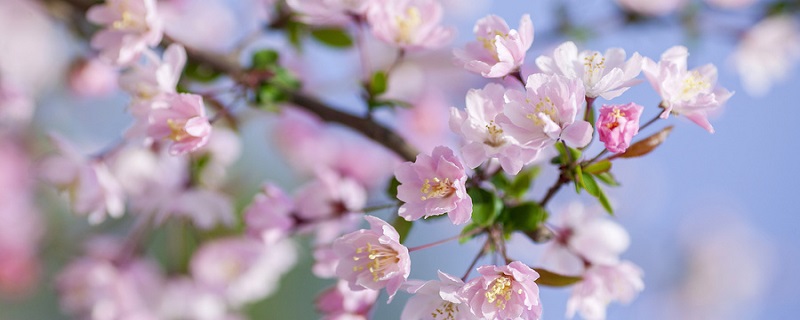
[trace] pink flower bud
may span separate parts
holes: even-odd
[[[634,103],[630,103],[625,105],[603,105],[600,110],[600,114],[596,124],[599,135],[599,140],[603,142],[608,150],[615,153],[622,153],[629,147],[633,136],[637,134],[639,129],[639,120],[644,108]]]

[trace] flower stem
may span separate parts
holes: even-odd
[[[482,227],[477,229],[474,229],[464,234],[460,234],[444,239],[431,243],[414,247],[408,248],[408,251],[411,252],[420,250],[432,247],[454,240],[458,239],[462,237],[468,237],[479,233],[485,231]]]

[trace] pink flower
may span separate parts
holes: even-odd
[[[145,51],[145,63],[134,65],[123,73],[119,79],[120,87],[132,95],[137,99],[142,100],[150,100],[161,94],[168,93],[175,93],[178,82],[186,62],[187,57],[184,47],[178,44],[171,44],[164,52],[163,57],[159,58],[153,51]]]
[[[462,148],[462,152],[466,166],[476,168],[489,159],[497,158],[505,171],[511,174],[517,174],[523,166],[533,161],[539,153],[540,149],[523,147],[515,138],[507,134],[500,125],[501,122],[509,123],[508,119],[503,113],[505,88],[497,84],[489,83],[482,90],[472,89],[466,95],[466,110],[462,112],[455,108],[451,108],[450,125],[452,130],[465,139],[466,143]]]
[[[479,318],[471,313],[470,309],[465,300],[458,293],[464,285],[462,280],[440,271],[438,273],[439,281],[429,281],[412,286],[408,291],[415,295],[408,300],[399,319],[404,320],[439,319],[477,320]]]
[[[468,43],[465,50],[457,49],[454,52],[457,62],[469,71],[478,73],[487,78],[496,78],[505,76],[517,70],[523,64],[527,51],[532,44],[534,37],[534,30],[529,14],[524,14],[521,19],[518,27],[519,31],[510,29],[504,19],[494,15],[490,15],[478,20],[474,28],[477,41]]]
[[[205,320],[227,319],[228,307],[224,297],[213,290],[187,277],[170,278],[164,285],[160,298],[161,302],[158,311],[159,319],[177,320],[182,319]]]
[[[153,109],[150,114],[147,135],[155,139],[167,139],[172,141],[169,150],[172,155],[182,154],[194,151],[206,144],[210,136],[212,128],[208,118],[206,118],[202,97],[194,94],[167,94],[153,102]]]
[[[675,46],[662,53],[661,60],[657,63],[647,57],[644,61],[642,69],[651,84],[663,99],[662,105],[665,109],[660,118],[667,119],[670,113],[682,114],[711,133],[715,132],[707,118],[707,113],[720,107],[731,97],[733,93],[717,85],[717,68],[711,64],[707,64],[695,69],[687,70],[688,49],[682,46]]]
[[[92,6],[87,13],[88,20],[106,27],[93,36],[91,43],[92,47],[101,51],[100,56],[115,65],[126,65],[134,61],[144,51],[149,47],[154,47],[161,41],[163,34],[163,27],[161,19],[158,14],[155,0],[107,0],[106,4]]]
[[[323,291],[316,299],[316,307],[323,316],[322,319],[326,320],[341,319],[347,317],[356,317],[363,316],[365,320],[367,315],[379,296],[379,291],[367,289],[365,290],[352,290],[347,281],[339,280],[336,285]]]
[[[472,208],[472,200],[467,193],[465,185],[467,178],[463,165],[454,155],[452,150],[442,145],[434,149],[431,156],[420,154],[414,163],[407,162],[399,166],[395,172],[399,182],[397,198],[405,203],[399,209],[398,214],[407,220],[411,221],[426,217],[447,213],[451,221],[455,224],[464,224],[471,218]]]
[[[256,301],[268,296],[276,290],[282,275],[289,271],[296,262],[296,249],[290,240],[283,240],[272,243],[268,243],[248,237],[231,237],[205,242],[194,254],[190,263],[191,274],[198,283],[208,287],[222,294],[232,306],[240,306],[246,303]]]
[[[86,159],[66,140],[52,134],[51,139],[60,153],[44,160],[41,165],[42,175],[44,179],[58,188],[67,192],[73,211],[78,214],[87,215],[91,224],[98,224],[105,220],[107,214],[116,219],[124,214],[124,194],[122,188],[104,163],[98,159]]]
[[[7,127],[16,127],[23,124],[27,124],[32,117],[36,108],[35,101],[20,87],[4,78],[0,80],[0,126]]]
[[[301,21],[313,25],[344,25],[353,20],[354,16],[364,15],[374,0],[287,0],[288,7],[297,12]]]
[[[725,9],[729,9],[733,10],[738,9],[743,9],[754,4],[757,0],[705,0],[706,3],[713,6]]]
[[[369,8],[367,15],[367,20],[375,37],[385,42],[407,50],[434,49],[445,45],[454,37],[454,31],[450,28],[445,28],[439,25],[442,17],[442,4],[436,0],[373,0],[373,4]]]
[[[548,246],[541,258],[540,264],[545,268],[561,274],[574,275],[579,275],[583,273],[585,265],[596,264],[612,265],[619,262],[619,257],[628,247],[631,241],[625,229],[613,220],[609,219],[605,213],[599,210],[588,210],[579,203],[572,203],[562,212],[555,224],[554,230],[556,234],[556,238]]]
[[[370,225],[370,230],[363,229],[343,236],[334,241],[333,248],[340,260],[335,273],[340,279],[348,281],[353,290],[371,289],[378,290],[385,287],[389,296],[390,301],[409,275],[411,264],[408,249],[399,242],[399,234],[391,225],[376,217],[368,215],[364,217]]]
[[[764,95],[773,84],[785,79],[792,71],[800,58],[800,25],[792,15],[775,15],[760,21],[744,34],[732,56],[733,63],[740,76],[745,90],[752,95]]]
[[[568,301],[566,314],[567,318],[572,318],[577,311],[583,319],[592,320],[602,320],[606,318],[606,307],[610,302],[617,301],[624,303],[630,303],[640,291],[644,289],[642,278],[643,273],[641,269],[629,261],[623,261],[617,264],[609,265],[595,265],[589,268],[583,276],[583,280],[573,287],[572,294]]]
[[[556,47],[552,58],[547,56],[541,56],[536,59],[536,64],[544,73],[562,75],[570,79],[579,79],[583,82],[586,96],[591,98],[602,97],[607,100],[617,97],[623,93],[630,87],[641,82],[637,77],[641,71],[642,56],[635,52],[632,57],[626,61],[626,54],[623,48],[610,48],[603,54],[599,52],[586,50],[578,53],[577,46],[570,40]]]
[[[622,153],[628,148],[634,135],[638,134],[639,126],[639,120],[644,108],[634,103],[630,103],[625,105],[603,105],[596,125],[599,133],[599,140],[603,142],[608,150],[615,153]]]
[[[192,221],[192,224],[199,229],[205,230],[209,230],[219,225],[231,227],[236,223],[236,217],[233,211],[233,204],[231,200],[227,195],[213,190],[198,188],[190,188],[171,195],[170,199],[163,205],[155,218],[155,222],[160,224],[170,217],[185,217]]]
[[[99,59],[93,58],[91,59],[78,59],[71,67],[68,74],[68,84],[69,88],[74,94],[84,97],[98,97],[107,95],[117,89],[118,70]]]
[[[360,212],[366,203],[367,197],[367,192],[362,186],[353,180],[329,171],[322,171],[318,173],[318,178],[300,188],[295,195],[295,206],[296,216],[301,222],[315,229],[316,233],[316,243],[328,243],[344,233],[355,229],[360,220]]]
[[[339,259],[337,255],[333,249],[332,244],[321,244],[314,248],[313,256],[314,260],[314,264],[312,267],[312,273],[319,278],[332,278],[336,277],[336,269],[338,265]]]
[[[502,119],[498,120],[506,133],[521,143],[524,147],[533,148],[543,148],[559,140],[563,140],[572,147],[585,147],[591,139],[593,128],[587,121],[575,118],[584,101],[584,90],[580,80],[567,78],[559,75],[534,74],[529,76],[526,85],[526,92],[511,90],[506,91],[506,103],[503,111],[508,120]]]
[[[251,204],[245,209],[244,214],[245,225],[249,233],[267,241],[271,238],[275,240],[289,236],[293,228],[295,223],[291,215],[294,208],[294,204],[291,198],[284,193],[279,187],[269,183],[262,186],[262,191],[255,196]]]
[[[479,267],[477,270],[481,276],[471,280],[461,289],[460,295],[465,298],[473,314],[484,319],[516,319],[533,320],[540,319],[542,311],[539,295],[539,289],[534,280],[539,279],[539,274],[526,265],[517,260],[505,266],[500,267],[492,265]]]

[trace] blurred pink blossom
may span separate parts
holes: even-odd
[[[465,49],[458,49],[454,50],[457,63],[461,65],[469,71],[478,73],[487,78],[495,78],[502,77],[519,70],[519,68],[524,62],[526,54],[534,39],[534,29],[529,14],[524,14],[521,19],[517,30],[510,29],[505,20],[495,14],[479,19],[473,29],[478,41],[468,43]]]
[[[319,171],[316,179],[301,187],[297,191],[294,198],[297,219],[315,230],[317,243],[328,243],[345,232],[349,232],[356,227],[359,214],[366,204],[367,198],[366,190],[354,180],[344,177],[329,171]]]
[[[523,166],[533,161],[538,156],[540,149],[523,147],[515,138],[507,134],[500,125],[501,122],[511,122],[503,113],[505,88],[499,84],[489,83],[482,89],[471,89],[466,95],[466,110],[462,111],[451,107],[450,124],[451,129],[462,137],[466,143],[461,149],[466,165],[471,168],[476,168],[486,161],[493,158],[498,159],[504,171],[510,174],[517,174]]]
[[[230,237],[205,242],[193,255],[190,264],[190,271],[195,281],[216,291],[223,295],[231,306],[238,307],[246,303],[256,301],[271,295],[276,289],[282,276],[292,268],[296,262],[297,256],[296,249],[291,241],[285,239],[271,243],[266,243],[260,240],[247,237]]]
[[[72,209],[76,214],[87,215],[91,224],[98,224],[105,220],[107,215],[118,219],[124,212],[124,195],[123,190],[119,183],[102,160],[82,156],[67,140],[55,135],[51,135],[51,139],[57,149],[58,153],[43,160],[41,164],[41,175],[48,182],[67,193]]]
[[[344,25],[352,21],[357,16],[363,16],[367,11],[369,7],[376,0],[286,0],[288,6],[299,14],[300,20],[311,25]]]
[[[158,309],[159,319],[172,320],[182,320],[186,319],[197,320],[209,320],[228,319],[228,306],[223,296],[187,277],[170,278],[164,285],[160,297],[161,302]]]
[[[466,299],[459,295],[459,292],[465,284],[462,280],[440,271],[438,271],[439,281],[433,280],[414,284],[407,290],[414,295],[408,301],[405,306],[400,317],[401,320],[436,319],[440,317],[444,319],[475,320],[480,319],[471,313],[470,309],[466,302]]]
[[[785,15],[779,15],[769,17],[756,24],[744,34],[731,58],[735,67],[741,78],[745,90],[752,95],[764,95],[774,83],[785,79],[800,59],[800,25],[793,16]]]
[[[15,127],[22,125],[27,125],[33,115],[36,106],[34,100],[20,88],[6,79],[0,79],[0,128]]]
[[[433,49],[439,48],[448,44],[454,36],[454,29],[440,26],[443,12],[441,3],[436,0],[374,0],[367,13],[367,20],[375,37],[389,44],[408,50]]]
[[[267,182],[262,188],[260,192],[256,195],[251,203],[244,211],[244,216],[245,224],[249,234],[253,235],[266,241],[275,240],[289,236],[295,224],[292,214],[294,207],[293,200],[287,195],[277,186]]]
[[[566,314],[567,318],[572,318],[577,312],[585,320],[606,320],[606,307],[611,302],[617,301],[623,303],[629,303],[644,289],[643,272],[638,266],[628,261],[622,261],[616,264],[608,265],[594,265],[588,268],[583,275],[583,279],[573,287],[572,294],[568,301]]]
[[[472,212],[472,200],[468,194],[465,185],[467,178],[464,167],[450,148],[439,146],[434,149],[431,155],[423,154],[418,155],[415,163],[405,162],[396,169],[396,177],[400,184],[397,189],[397,198],[405,203],[398,210],[399,215],[409,221],[417,220],[424,217],[439,215],[446,213],[454,224],[463,224],[470,220]]]
[[[172,44],[164,51],[162,59],[158,57],[155,52],[149,51],[145,51],[145,58],[143,64],[136,64],[127,69],[119,78],[119,86],[130,94],[136,99],[143,100],[149,100],[154,98],[161,94],[168,93],[175,93],[177,85],[184,68],[187,58],[185,48],[177,44]]]
[[[148,136],[156,140],[172,140],[168,151],[173,155],[182,154],[192,152],[205,145],[210,138],[212,127],[206,115],[202,97],[194,94],[166,94],[154,101],[152,110],[149,117],[149,126],[147,130]]]
[[[480,276],[467,282],[459,293],[466,300],[473,314],[484,319],[506,319],[537,320],[541,318],[542,308],[539,298],[539,288],[535,281],[539,278],[539,274],[526,265],[518,261],[503,266],[488,265],[477,268]]]
[[[100,56],[115,65],[127,65],[134,61],[149,47],[154,47],[161,41],[163,34],[163,23],[162,18],[157,11],[156,0],[108,0],[105,4],[96,5],[90,8],[87,13],[88,20],[105,27],[94,35],[91,42],[92,47],[101,51]]]
[[[688,0],[662,0],[658,1],[646,0],[615,0],[621,7],[628,11],[647,16],[663,16],[674,12],[683,8],[688,2]]]
[[[209,230],[220,225],[231,227],[236,223],[236,217],[233,211],[233,204],[231,199],[226,195],[220,192],[201,188],[190,188],[176,195],[166,206],[161,208],[161,210],[155,219],[155,223],[162,223],[169,217],[185,217],[192,221],[193,225],[198,228],[204,230]]]
[[[117,89],[118,70],[114,67],[97,58],[91,58],[87,59],[81,58],[74,62],[69,72],[67,81],[69,88],[74,94],[84,97],[98,97],[107,95]]]
[[[593,129],[589,123],[576,117],[584,101],[584,89],[580,80],[557,75],[533,74],[528,77],[525,92],[510,90],[506,91],[506,101],[504,112],[508,119],[497,119],[505,133],[513,137],[525,147],[532,148],[542,148],[552,144],[559,140],[563,140],[570,146],[579,148],[587,145],[591,140]]]
[[[748,7],[752,5],[758,1],[756,0],[705,0],[705,2],[712,6],[719,7],[719,8],[735,10],[736,9],[743,9]]]
[[[599,135],[599,140],[603,142],[608,150],[615,153],[622,153],[630,146],[633,136],[637,134],[639,129],[639,120],[644,108],[634,103],[630,103],[625,105],[603,105],[600,109],[600,113],[596,124]]]
[[[712,63],[687,71],[688,48],[681,46],[674,46],[663,53],[659,62],[657,63],[649,58],[645,58],[642,69],[650,83],[662,98],[662,105],[665,109],[660,117],[664,119],[669,117],[670,113],[683,115],[713,134],[714,130],[707,118],[708,112],[722,106],[734,94],[726,89],[717,85],[717,69]]]
[[[399,234],[391,225],[376,217],[368,215],[364,217],[370,225],[370,230],[363,229],[342,236],[333,243],[333,248],[340,260],[335,273],[339,278],[348,282],[352,290],[362,290],[366,289],[379,290],[385,287],[391,301],[395,294],[408,277],[411,265],[408,249],[399,242]]]
[[[536,60],[536,64],[544,73],[562,75],[570,79],[581,79],[585,89],[585,95],[590,98],[595,98],[599,96],[607,100],[617,97],[623,93],[630,87],[641,82],[637,77],[641,71],[642,57],[636,52],[626,61],[625,49],[617,48],[611,48],[606,50],[605,54],[595,51],[586,50],[579,53],[575,44],[568,40],[554,49],[553,57],[545,56],[539,56]]]
[[[363,290],[352,290],[347,281],[339,280],[334,286],[323,291],[316,299],[316,309],[323,315],[322,319],[326,320],[343,319],[358,319],[362,318],[366,320],[370,310],[375,303],[379,295],[380,291],[367,289]]]

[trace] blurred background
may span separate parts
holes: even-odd
[[[741,62],[753,25],[775,10],[789,10],[800,6],[796,1],[661,1],[663,8],[642,8],[647,1],[620,1],[443,0],[447,9],[444,24],[456,26],[459,34],[451,47],[460,47],[473,39],[472,28],[476,20],[490,13],[503,17],[513,29],[522,14],[531,14],[536,36],[522,73],[535,72],[534,59],[567,39],[578,42],[578,48],[601,51],[614,46],[657,60],[661,53],[676,44],[689,47],[689,68],[712,62],[719,68],[719,84],[736,93],[711,120],[717,132],[712,135],[682,117],[670,117],[639,133],[642,138],[669,124],[676,127],[663,145],[645,158],[615,160],[614,171],[622,186],[606,191],[617,209],[615,219],[630,232],[632,247],[622,256],[643,268],[646,288],[630,306],[610,305],[608,319],[788,319],[800,312],[800,249],[800,211],[790,200],[798,194],[798,155],[794,148],[800,138],[800,110],[797,106],[799,38],[796,13],[788,18],[794,21],[794,32],[767,31],[779,40],[751,43],[765,52],[754,61]],[[82,55],[89,49],[65,28],[32,7],[39,2],[30,0],[1,0],[0,5],[0,68],[5,79],[13,77],[37,105],[30,124],[33,159],[20,160],[33,162],[45,151],[44,134],[54,131],[70,138],[86,153],[102,149],[115,141],[132,120],[124,111],[129,98],[121,93],[90,99],[77,96],[67,85],[66,76],[74,58]],[[55,191],[39,185],[33,213],[42,221],[41,228],[31,228],[29,234],[39,234],[36,254],[40,261],[39,271],[20,281],[24,289],[0,295],[0,319],[69,319],[61,310],[53,285],[55,274],[80,253],[85,233],[122,233],[132,222],[130,215],[95,227],[72,215]],[[416,124],[428,136],[407,137],[423,150],[439,143],[458,144],[447,130],[448,106],[463,108],[466,90],[485,86],[485,79],[452,66],[450,48],[410,57],[390,82],[390,93],[400,95],[426,84],[440,90],[421,114],[398,115]],[[226,189],[236,196],[236,208],[244,208],[264,181],[272,181],[291,192],[306,180],[278,154],[272,134],[276,117],[240,107],[242,155],[230,170]],[[282,33],[251,37],[257,24],[252,1],[181,0],[189,8],[208,6],[218,11],[201,11],[183,23],[217,35],[202,38],[201,31],[187,37],[231,40],[205,43],[206,48],[222,52],[249,38],[243,57],[257,48],[288,46]],[[304,43],[306,51],[292,63],[314,75],[304,85],[324,100],[359,111],[359,58],[354,50],[331,49],[309,40]],[[278,291],[265,300],[245,307],[251,319],[314,319],[319,317],[311,306],[315,295],[334,282],[313,277],[309,269],[313,262],[307,239],[300,239],[298,265],[281,280]],[[414,266],[410,278],[434,279],[437,269],[456,275],[462,274],[481,244],[477,240],[463,245],[454,242],[410,254]],[[460,230],[443,219],[415,225],[407,245],[416,246],[457,234]],[[646,107],[643,120],[660,112],[658,96],[646,81],[616,99],[614,103],[636,102]],[[541,289],[545,319],[562,319],[569,289]],[[509,247],[513,258],[534,264],[542,249],[523,238],[514,239]],[[397,319],[408,295],[401,293],[387,306],[385,294],[378,299],[375,319]],[[573,200],[594,206],[594,198],[563,189],[549,205],[553,216]],[[554,168],[547,168],[536,182],[531,194],[537,200],[558,176]],[[376,43],[369,46],[374,66],[389,63],[387,49]],[[169,242],[167,231],[153,235],[155,242]],[[787,62],[768,53],[789,51]],[[586,154],[594,155],[602,149],[596,142]],[[376,212],[386,218],[391,212]]]

